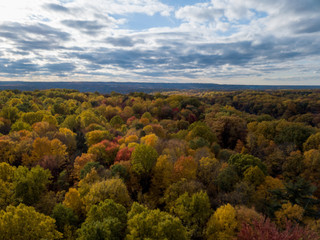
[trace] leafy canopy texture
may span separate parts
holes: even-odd
[[[152,169],[155,164],[158,157],[158,153],[156,151],[153,147],[148,145],[140,144],[135,149],[132,154],[131,158],[132,168],[135,173],[139,175],[148,175]]]
[[[120,204],[115,203],[112,199],[108,199],[96,205],[93,205],[88,212],[86,220],[78,231],[79,239],[84,240],[92,239],[95,240],[97,239],[116,240],[124,239],[127,220],[127,213],[125,208]]]
[[[28,240],[41,239],[60,239],[63,235],[55,229],[55,220],[43,214],[36,212],[34,208],[23,205],[25,204],[21,204],[17,207],[11,206],[7,206],[6,211],[2,210],[0,213],[0,239]]]
[[[127,240],[145,239],[152,240],[161,240],[165,239],[186,240],[188,239],[186,230],[179,219],[165,212],[160,211],[159,209],[155,210],[151,210],[135,202],[132,206],[131,210],[128,214],[128,229]]]
[[[238,226],[238,223],[236,219],[236,210],[229,204],[221,206],[215,212],[210,218],[208,222],[206,231],[207,237],[207,239],[212,240],[220,240],[231,239],[235,236],[236,232],[235,232]]]

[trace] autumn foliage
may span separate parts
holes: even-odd
[[[87,93],[64,89],[22,91],[12,90],[0,91],[0,239],[61,239],[164,240],[220,240],[318,240],[320,235],[320,95],[319,90],[239,91],[191,91],[179,92],[112,94]]]

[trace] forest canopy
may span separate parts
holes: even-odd
[[[83,93],[75,90],[52,89],[30,91],[8,90],[0,92],[0,239],[120,239],[146,239],[150,240],[175,239],[264,239],[299,240],[320,239],[320,90],[214,91],[166,92],[151,94],[142,93],[118,94]]]

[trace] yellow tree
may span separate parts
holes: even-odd
[[[156,147],[159,141],[159,138],[154,134],[151,134],[147,135],[141,138],[141,143],[142,143],[146,145],[153,146],[151,147]]]
[[[21,204],[16,207],[12,206],[8,206],[5,211],[1,209],[0,216],[0,233],[1,239],[27,240],[39,239],[58,239],[62,238],[62,234],[56,230],[55,220],[50,217],[40,213],[36,212],[34,208],[23,205],[25,204]]]
[[[84,196],[83,200],[86,206],[86,209],[89,210],[91,206],[105,200],[106,199],[111,199],[115,201],[115,202],[123,205],[127,207],[129,206],[131,202],[131,198],[130,197],[126,186],[121,179],[109,179],[100,182],[94,183],[91,187],[88,193]]]
[[[65,198],[63,202],[63,205],[73,210],[78,216],[82,216],[84,214],[85,210],[84,204],[77,189],[73,188],[70,188],[68,192],[66,193]]]
[[[27,166],[32,166],[38,163],[41,166],[46,169],[50,169],[53,175],[59,174],[58,173],[66,163],[68,158],[67,148],[60,140],[56,139],[50,140],[46,138],[37,138],[33,143],[32,148],[33,148],[30,156],[24,154],[23,164]]]
[[[287,220],[290,220],[296,222],[300,222],[303,220],[304,210],[302,207],[296,204],[291,204],[289,201],[288,203],[282,204],[281,209],[275,212],[275,214],[276,220],[278,224],[283,226],[285,225]]]
[[[238,223],[236,217],[236,210],[229,204],[222,206],[218,208],[210,218],[207,224],[206,234],[208,240],[220,240],[231,239],[235,237],[237,226],[238,228]]]

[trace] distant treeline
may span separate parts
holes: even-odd
[[[122,93],[139,92],[143,92],[147,93],[156,92],[180,90],[200,90],[223,91],[246,90],[268,90],[291,89],[320,89],[320,86],[284,86],[276,85],[272,86],[266,85],[233,85],[213,84],[191,83],[152,83],[130,82],[15,82],[9,81],[11,82],[0,82],[0,90],[15,90],[15,89],[23,91],[43,90],[56,88],[63,89],[75,89],[81,92],[93,92],[106,93],[117,92]]]

